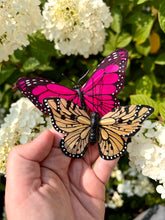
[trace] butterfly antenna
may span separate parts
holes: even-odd
[[[64,73],[60,74],[65,77],[67,79],[73,83],[74,83],[75,87],[76,86],[76,82],[71,79],[66,75]]]
[[[80,81],[87,76],[90,70],[89,70],[79,79],[77,84],[79,85]]]

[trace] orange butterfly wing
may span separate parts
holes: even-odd
[[[86,112],[80,107],[74,103],[68,100],[61,98],[47,98],[49,99],[44,99],[44,103],[46,106],[50,114],[53,126],[57,131],[62,133],[66,133],[66,135],[61,139],[60,146],[62,150],[67,156],[75,158],[82,158],[85,153],[87,149],[89,137],[90,123],[90,118]]]
[[[124,137],[128,137],[133,135],[139,130],[141,126],[143,121],[152,114],[154,110],[152,107],[145,105],[132,105],[128,106],[122,107],[118,109],[105,115],[100,119],[99,125],[99,129],[100,135],[98,144],[99,146],[99,151],[102,158],[109,160],[114,159],[120,156],[126,151],[127,145],[123,138]]]

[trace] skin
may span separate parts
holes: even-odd
[[[63,135],[54,131],[47,130],[40,135],[40,136],[30,143],[14,147],[9,154],[7,165],[7,172],[5,198],[6,211],[8,220],[72,220],[82,220],[86,219],[91,220],[99,220],[104,219],[105,207],[105,185],[109,179],[110,175],[118,160],[106,161],[99,157],[97,144],[93,146],[89,146],[85,156],[81,159],[73,159],[64,155],[59,147],[59,143]]]

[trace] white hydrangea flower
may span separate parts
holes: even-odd
[[[117,168],[117,165],[112,172],[111,175],[112,178],[116,178],[119,182],[122,181],[122,180],[124,177],[121,170]]]
[[[128,197],[130,197],[134,195],[132,190],[132,186],[131,188],[133,181],[125,180],[124,183],[119,184],[117,188],[117,189],[119,193],[123,193],[127,194]]]
[[[161,185],[159,185],[156,187],[156,191],[160,194],[161,194],[161,198],[164,199],[165,199],[165,184]]]
[[[107,207],[109,207],[113,209],[117,208],[122,206],[124,202],[121,195],[119,194],[117,194],[119,193],[115,191],[113,194],[112,198],[110,198],[112,199],[108,201],[105,205]]]
[[[7,61],[9,55],[13,54],[14,50],[18,49],[22,49],[22,46],[27,46],[29,43],[28,39],[28,35],[29,35],[35,32],[39,29],[41,29],[42,21],[42,17],[39,6],[41,1],[37,0],[0,0],[0,19],[1,23],[0,34],[0,62],[4,60],[5,61]]]
[[[17,102],[12,104],[8,114],[4,120],[4,122],[1,127],[0,130],[0,173],[4,173],[5,175],[7,157],[9,152],[12,148],[13,147],[19,144],[24,144],[28,142],[29,142],[35,138],[46,129],[52,128],[51,127],[51,123],[49,119],[49,118],[44,119],[43,114],[26,98],[22,98],[17,101]]]
[[[165,124],[164,126],[157,122],[153,123],[149,121],[145,121],[143,125],[141,130],[133,137],[132,136],[132,141],[128,144],[128,148],[127,149],[129,153],[129,155],[130,163],[129,161],[130,166],[135,167],[137,168],[139,172],[142,172],[142,174],[151,178],[155,180],[155,181],[159,181],[160,185],[156,189],[158,193],[161,193],[161,197],[164,198],[165,196]]]
[[[116,208],[122,206],[123,204],[122,194],[126,194],[129,197],[136,195],[140,197],[144,196],[145,194],[152,193],[155,191],[153,186],[152,183],[150,183],[149,179],[138,172],[136,168],[132,168],[130,167],[129,169],[122,172],[118,167],[117,165],[112,172],[111,177],[112,178],[117,178],[115,179],[119,182],[117,186],[117,191],[115,191],[111,188],[108,189],[108,194],[107,192],[108,198],[105,205],[111,208]]]
[[[134,195],[141,197],[148,193],[153,193],[154,191],[153,185],[149,182],[149,179],[141,174],[139,174],[136,172],[137,173],[136,177],[138,178],[131,180],[124,180],[124,182],[120,184],[119,184],[117,188],[119,193],[123,193],[127,194],[128,197],[130,197]]]
[[[72,55],[71,54],[77,55],[78,54],[82,55],[87,58],[91,54],[96,54],[100,51],[102,51],[106,35],[105,28],[108,28],[113,19],[112,18],[109,9],[102,0],[49,0],[44,4],[43,15],[44,20],[43,27],[43,32],[47,39],[51,41],[54,40],[55,44],[55,49],[60,50],[62,54]]]
[[[157,130],[158,136],[157,134],[157,139],[160,145],[165,146],[165,126],[163,127],[158,127]]]

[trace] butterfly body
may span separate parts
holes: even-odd
[[[73,89],[76,91],[77,91],[77,96],[79,97],[81,105],[82,108],[87,111],[86,106],[84,99],[83,94],[81,90],[81,86],[79,85],[75,85]]]
[[[91,127],[89,133],[89,143],[93,145],[97,142],[98,142],[99,132],[99,122],[100,118],[98,113],[96,112],[92,112],[90,116],[91,125],[89,126]]]
[[[98,143],[99,152],[102,158],[106,160],[112,160],[122,155],[126,151],[127,145],[123,137],[128,137],[134,135],[140,128],[142,123],[145,119],[151,115],[154,110],[152,107],[145,105],[132,105],[128,106],[120,107],[108,113],[101,118],[97,112],[92,112],[89,117],[88,113],[79,106],[69,100],[61,98],[49,98],[44,100],[44,104],[51,117],[52,122],[53,126],[58,132],[65,133],[65,136],[61,139],[60,146],[63,152],[68,156],[74,158],[79,158],[83,157],[87,149],[89,143],[93,144]]]

